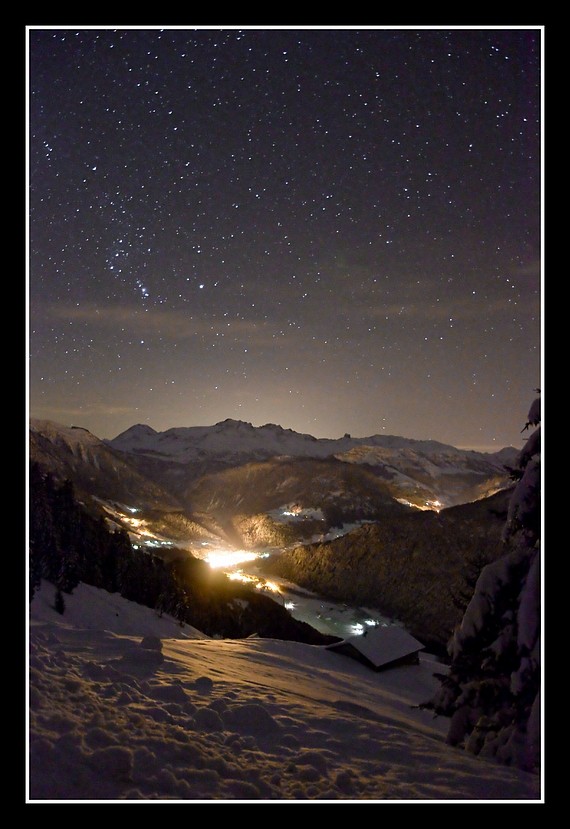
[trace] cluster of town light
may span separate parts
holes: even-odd
[[[354,635],[360,635],[365,634],[366,626],[371,627],[379,626],[379,622],[373,619],[366,619],[363,624],[361,623],[356,623],[351,626],[351,633]]]
[[[253,584],[258,590],[267,590],[276,593],[280,593],[280,587],[274,582],[264,580],[252,575],[245,574],[241,570],[232,572],[226,574],[229,579],[239,581],[246,583]]]
[[[132,517],[125,514],[124,510],[132,514],[140,512],[140,509],[128,506],[118,507],[116,504],[113,508],[106,506],[106,510],[115,518],[123,521],[131,528],[133,535],[135,535],[149,546],[172,546],[173,542],[162,539],[148,529],[145,519]]]
[[[444,507],[443,503],[438,500],[431,500],[425,501],[423,505],[421,504],[416,504],[406,499],[402,498],[396,498],[398,502],[410,507],[424,511],[433,511],[438,512]]]

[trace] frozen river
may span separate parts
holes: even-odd
[[[378,611],[359,607],[353,607],[343,603],[331,601],[278,577],[264,575],[260,566],[254,561],[237,564],[225,570],[231,578],[252,582],[277,602],[284,605],[293,618],[309,624],[321,633],[338,637],[342,639],[363,632],[369,626],[383,625],[387,626],[398,623],[381,615]]]

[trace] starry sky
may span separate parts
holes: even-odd
[[[112,438],[138,422],[160,431],[181,426],[208,426],[230,417],[260,426],[269,422],[318,437],[397,435],[485,451],[524,444],[521,430],[542,375],[542,28],[128,27],[27,27],[27,311],[29,416],[87,428],[100,438]]]

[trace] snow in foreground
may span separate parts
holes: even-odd
[[[424,656],[419,665],[400,667],[378,674],[347,657],[321,647],[270,639],[214,640],[197,631],[119,597],[82,584],[68,597],[64,616],[52,610],[54,589],[45,583],[32,602],[29,630],[29,802],[50,801],[281,802],[338,801],[541,801],[539,777],[476,757],[444,743],[449,720],[414,707],[432,697],[439,684],[432,674],[442,667]]]

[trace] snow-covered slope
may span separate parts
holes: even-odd
[[[123,455],[85,429],[78,427],[66,427],[50,421],[31,419],[29,434],[29,458],[40,463],[60,480],[71,479],[79,491],[106,500],[114,500],[129,504],[134,501],[138,507],[149,507],[166,510],[179,509],[179,505],[172,496],[154,481],[143,475],[129,461],[128,456]]]
[[[419,665],[402,666],[379,674],[349,658],[321,647],[271,639],[211,640],[189,627],[182,629],[173,621],[112,595],[81,585],[67,597],[64,616],[53,611],[53,589],[45,583],[31,604],[29,632],[29,749],[28,802],[187,802],[198,803],[243,802],[347,802],[541,802],[541,778],[476,757],[445,743],[446,718],[435,718],[417,706],[432,695],[437,684],[432,674],[441,667],[422,655]]]

